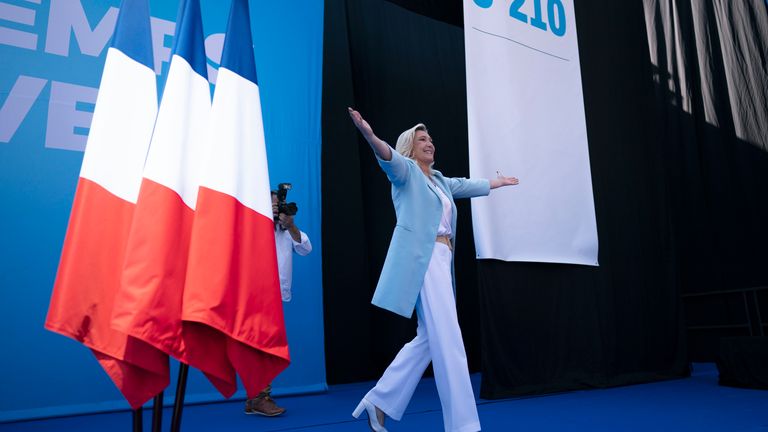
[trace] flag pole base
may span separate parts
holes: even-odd
[[[181,420],[185,396],[187,378],[189,366],[184,363],[180,363],[178,379],[175,400],[173,413],[171,423],[171,432],[180,432]]]
[[[164,398],[163,390],[154,397],[153,403],[152,426],[152,432],[161,432],[162,419],[163,413],[163,396]]]
[[[132,411],[133,432],[143,432],[143,421],[142,408],[140,407]]]

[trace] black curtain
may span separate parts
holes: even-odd
[[[738,1],[716,0],[693,2],[678,0],[644,0],[644,7],[651,65],[654,73],[656,109],[655,128],[662,143],[671,218],[670,224],[673,228],[688,334],[690,358],[695,361],[715,361],[722,338],[760,333],[760,329],[747,322],[768,313],[768,289],[747,296],[738,290],[768,285],[768,117],[768,8],[763,0]]]
[[[714,271],[733,283],[765,283],[767,221],[765,143],[745,142],[729,131],[701,120],[673,103],[674,96],[662,86],[660,66],[650,61],[649,40],[656,36],[645,27],[651,4],[602,1],[578,2],[576,13],[600,250],[600,267],[475,260],[469,204],[460,202],[456,263],[458,309],[471,370],[483,369],[481,396],[488,398],[625,384],[687,375],[688,369],[680,294],[705,279],[711,287],[718,283],[706,274]],[[463,32],[455,12],[458,1],[452,1],[439,13],[428,13],[430,0],[326,0],[325,20],[323,106],[323,260],[327,371],[330,384],[377,378],[403,343],[413,337],[415,324],[369,305],[394,224],[389,184],[346,115],[347,105],[359,109],[382,138],[392,143],[401,131],[420,121],[427,124],[437,144],[436,167],[449,176],[468,175],[466,107]],[[703,182],[693,174],[711,166],[736,175],[728,202],[740,215],[727,220],[743,222],[724,228],[700,212],[713,208],[689,205],[689,200],[705,203],[723,185]],[[700,133],[719,135],[722,153],[705,155],[688,149],[703,145]],[[729,240],[729,259],[722,265],[713,243],[701,241],[700,233]],[[748,269],[750,279],[729,279],[726,275]]]

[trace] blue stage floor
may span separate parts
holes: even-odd
[[[600,390],[579,391],[543,396],[489,401],[479,400],[478,409],[483,431],[692,431],[768,431],[768,391],[722,387],[717,384],[717,370],[710,364],[697,364],[691,378]],[[352,419],[351,412],[373,382],[333,386],[324,394],[276,398],[288,410],[282,417],[270,418],[242,414],[243,401],[189,406],[185,408],[182,426],[183,432],[220,431],[322,431],[356,432],[368,430],[366,420]],[[68,431],[131,431],[131,415],[127,412],[114,413],[0,424],[1,432]],[[443,430],[440,406],[433,380],[425,378],[420,384],[406,414],[400,422],[389,420],[386,425],[390,431],[432,432]],[[169,430],[171,411],[166,408],[162,430]],[[144,422],[144,430],[149,432],[151,419],[147,411]],[[473,381],[477,392],[479,385],[479,376],[475,375]]]

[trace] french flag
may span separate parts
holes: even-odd
[[[201,182],[192,234],[182,317],[186,321],[204,324],[226,335],[229,360],[241,378],[249,398],[256,397],[290,362],[279,286],[266,152],[259,90],[256,72],[247,0],[234,0],[231,7],[221,63],[213,100],[208,154]]]
[[[235,371],[228,362],[226,352],[226,338],[209,328],[193,323],[183,326],[181,318],[190,239],[197,201],[203,150],[206,146],[211,105],[210,89],[207,76],[200,0],[182,0],[180,4],[169,71],[148,153],[125,256],[121,289],[117,296],[112,318],[112,327],[142,340],[185,363],[202,370],[217,389],[228,398],[236,389]]]
[[[168,356],[152,346],[123,332],[112,329],[110,322],[116,295],[120,287],[124,255],[141,182],[142,173],[158,108],[150,28],[149,8],[146,0],[123,0],[111,45],[108,51],[78,183],[45,326],[49,330],[73,338],[91,349],[94,355],[133,409],[138,408],[165,388],[169,382]]]

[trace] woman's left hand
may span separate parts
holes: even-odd
[[[519,180],[515,177],[507,177],[502,175],[498,175],[498,177],[490,180],[490,188],[493,189],[500,187],[514,185],[519,185]]]

